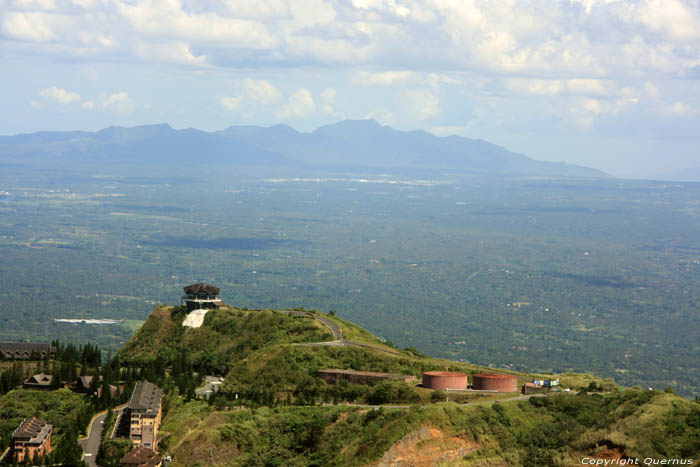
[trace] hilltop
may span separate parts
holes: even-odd
[[[494,370],[474,365],[420,355],[415,349],[396,349],[362,328],[340,318],[314,311],[296,310],[250,310],[226,307],[208,312],[201,327],[193,329],[182,325],[187,312],[181,307],[162,306],[155,309],[143,325],[118,353],[119,361],[130,366],[144,366],[152,364],[171,366],[185,355],[189,366],[200,373],[225,377],[224,390],[252,395],[256,397],[277,400],[315,395],[320,398],[342,396],[315,376],[318,369],[337,368],[411,375],[420,381],[423,371],[445,371],[479,373]],[[612,380],[581,374],[565,374],[556,376],[564,387],[584,388],[591,384],[612,389],[617,387]],[[424,391],[413,384],[395,383],[404,390],[405,394],[390,401],[406,403],[429,399],[432,391]],[[503,373],[515,374],[524,382],[537,378],[553,378],[555,375],[525,374],[499,369]],[[342,333],[342,339],[338,341],[332,330],[338,330]],[[368,397],[368,394],[353,394],[354,398]]]
[[[589,375],[557,374],[563,386],[575,389],[573,393],[529,398],[511,394],[445,393],[415,386],[423,371],[442,370],[476,373],[486,370],[474,365],[426,357],[411,349],[397,349],[363,329],[335,316],[304,310],[247,310],[228,307],[208,312],[200,329],[183,328],[184,309],[176,307],[158,307],[117,356],[122,365],[165,365],[174,371],[184,357],[193,370],[225,377],[224,388],[209,402],[170,397],[163,427],[162,452],[172,456],[174,465],[393,465],[397,463],[428,465],[449,461],[449,465],[573,465],[585,456],[611,459],[629,457],[696,458],[700,452],[700,406],[668,392],[618,388],[613,382]],[[347,383],[328,384],[316,376],[317,370],[335,368],[400,373],[419,377],[417,382],[388,381],[367,385]],[[521,382],[548,375],[516,374]]]

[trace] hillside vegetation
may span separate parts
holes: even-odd
[[[383,342],[362,328],[337,317],[316,312],[297,311],[293,315],[271,310],[244,310],[228,307],[208,312],[201,327],[194,329],[181,326],[186,311],[178,307],[157,307],[135,336],[118,353],[118,360],[125,366],[165,368],[176,368],[178,374],[190,369],[200,374],[224,376],[225,381],[216,403],[223,405],[242,400],[257,404],[306,404],[321,401],[353,401],[377,404],[388,403],[414,403],[444,400],[445,396],[417,386],[423,372],[436,370],[474,373],[494,370],[473,365],[422,356],[412,349],[398,350]],[[317,370],[334,368],[405,374],[416,377],[414,382],[387,381],[372,385],[354,384],[344,381],[339,384],[328,384],[316,376]],[[613,381],[582,374],[565,374],[558,377],[564,386],[583,389],[593,383],[595,387],[615,389]],[[349,340],[340,345],[324,345],[335,338],[317,317],[335,322]],[[480,397],[499,398],[499,394],[462,394],[453,395],[452,400],[466,401]],[[529,381],[536,375],[518,374],[522,382]]]
[[[400,409],[385,408],[373,410],[343,406],[285,407],[217,411],[201,402],[192,402],[174,407],[164,421],[163,428],[173,434],[163,442],[163,449],[174,456],[174,466],[213,465],[397,465],[438,465],[481,466],[546,465],[579,465],[583,457],[615,459],[629,457],[661,459],[696,459],[700,453],[700,405],[660,391],[627,390],[615,395],[564,395],[482,405],[463,405],[444,403]]]
[[[207,401],[178,396],[178,388],[164,380],[168,393],[162,431],[161,453],[172,456],[174,466],[235,465],[323,466],[328,465],[461,465],[465,466],[578,465],[583,457],[618,459],[629,457],[663,459],[700,457],[700,405],[668,392],[633,389],[620,390],[612,381],[581,374],[558,374],[562,384],[581,391],[526,398],[515,395],[441,392],[417,387],[421,373],[430,370],[482,372],[482,367],[423,356],[411,349],[397,350],[359,327],[333,316],[307,311],[242,310],[230,307],[208,312],[200,329],[183,328],[184,309],[176,307],[158,307],[117,357],[122,364],[171,368],[170,373],[180,373],[183,367],[225,376],[224,388]],[[386,381],[365,385],[348,383],[328,384],[316,376],[317,371],[328,367],[399,373],[417,376],[416,382]],[[333,320],[349,340],[327,345],[334,337],[323,324]],[[523,382],[536,375],[518,375]]]
[[[225,308],[208,312],[201,328],[194,329],[181,326],[186,313],[182,308],[172,307],[157,307],[141,328],[119,353],[120,360],[129,364],[144,364],[159,359],[171,364],[184,349],[194,367],[207,374],[225,374],[234,362],[245,357],[261,348],[277,344],[316,342],[332,339],[332,334],[324,327],[312,319],[284,315],[271,310],[261,310],[251,311],[232,308]]]

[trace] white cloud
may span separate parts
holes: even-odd
[[[392,125],[396,123],[396,114],[392,111],[384,107],[379,107],[375,108],[360,118],[365,119],[373,119],[384,125]]]
[[[302,88],[290,96],[286,104],[277,114],[278,118],[286,120],[289,119],[296,119],[305,117],[316,112],[316,106],[310,92],[306,89]]]
[[[117,11],[138,33],[153,37],[166,38],[175,38],[211,42],[224,42],[229,47],[268,48],[274,45],[275,41],[274,37],[268,33],[267,28],[260,22],[220,16],[214,11],[202,13],[186,12],[178,0],[148,0],[143,2],[133,3],[118,2],[116,6]]]
[[[267,80],[246,79],[235,82],[237,86],[241,92],[235,96],[221,98],[220,102],[223,107],[229,110],[239,109],[247,104],[247,107],[253,106],[253,110],[258,110],[261,104],[269,104],[276,101],[280,98],[280,93],[276,87]],[[253,118],[249,114],[251,109],[248,108],[247,117]]]
[[[55,38],[56,36],[44,13],[20,12],[3,13],[1,29],[4,35],[17,40],[37,42],[46,42]]]
[[[202,55],[196,56],[192,53],[189,44],[182,42],[172,42],[163,44],[135,44],[134,51],[137,56],[146,60],[152,59],[159,62],[163,62],[187,65],[195,65],[202,66],[206,65],[206,56]],[[108,42],[102,45],[111,45]]]
[[[483,2],[472,0],[359,0],[336,2],[329,0],[237,0],[194,2],[178,0],[105,1],[87,0],[7,0],[3,3],[0,30],[6,39],[53,44],[34,51],[72,57],[128,58],[186,65],[243,68],[259,65],[342,66],[377,70],[356,75],[353,82],[374,85],[412,82],[429,70],[495,74],[547,80],[588,79],[620,79],[633,74],[647,80],[659,73],[681,74],[700,64],[700,4],[693,0],[559,0],[548,2]],[[457,84],[452,77],[432,71],[425,79],[428,85]],[[245,53],[261,49],[263,53]]]
[[[405,83],[413,78],[413,73],[409,71],[398,71],[372,72],[363,71],[355,73],[352,77],[352,82],[356,84],[369,86],[378,85],[392,85],[400,83]]]
[[[239,97],[225,97],[220,99],[221,105],[225,108],[229,110],[234,110],[238,108],[242,99]]]
[[[647,94],[651,97],[656,97],[659,95],[659,91],[657,87],[653,83],[649,82],[645,82],[647,83],[644,83],[644,88]]]
[[[292,16],[294,17],[294,24],[295,28],[304,27],[319,24],[328,24],[335,20],[336,16],[336,11],[331,2],[320,0],[291,0],[289,4]]]
[[[34,10],[47,11],[56,10],[57,6],[55,0],[13,0],[9,1],[5,1],[3,6],[9,9],[18,10]]]
[[[439,73],[429,73],[427,77],[424,80],[431,88],[436,89],[445,84],[454,85],[463,84],[462,81],[451,77],[445,74]]]
[[[503,80],[503,85],[508,91],[526,94],[546,96],[551,96],[559,94],[565,90],[565,86],[561,80],[533,79],[525,78],[508,78]]]
[[[245,79],[237,83],[242,88],[244,97],[251,100],[267,103],[272,102],[280,98],[280,94],[276,87],[266,80]]]
[[[666,107],[665,112],[667,115],[679,117],[677,116],[690,116],[693,112],[691,107],[682,102],[678,101]]]
[[[71,104],[69,103],[80,101],[81,97],[78,93],[69,91],[53,86],[48,88],[41,90],[39,94],[43,97],[52,100],[56,101],[62,104]]]
[[[610,84],[605,81],[597,79],[571,79],[566,81],[566,85],[569,91],[575,94],[590,95],[607,95],[611,93]]]
[[[439,112],[440,108],[440,100],[434,93],[426,90],[409,90],[403,92],[400,104],[403,113],[414,116],[417,120],[424,120],[433,116]]]
[[[640,21],[655,31],[664,33],[672,38],[684,40],[689,39],[697,39],[700,35],[700,17],[698,14],[698,5],[695,1],[693,6],[687,5],[683,2],[678,0],[646,0],[640,2],[636,14]]]
[[[249,0],[225,0],[225,4],[228,8],[230,13],[240,18],[259,19],[264,19],[268,20],[273,19],[283,18],[290,14],[289,6],[285,0],[256,0],[254,3]]]
[[[323,112],[330,114],[334,112],[333,106],[336,94],[336,90],[332,88],[325,88],[321,93],[321,105]]]
[[[86,101],[81,104],[81,106],[84,108],[88,110],[92,110],[94,107],[94,102],[92,101]]]
[[[73,4],[82,8],[86,10],[92,9],[94,6],[96,2],[96,0],[72,0]]]
[[[116,93],[112,94],[103,100],[103,107],[107,109],[115,110],[120,112],[124,112],[129,110],[133,108],[133,101],[127,92],[123,91]]]
[[[464,136],[468,136],[470,127],[470,125],[448,125],[444,126],[435,126],[428,129],[433,134],[439,136],[449,136],[453,135]]]

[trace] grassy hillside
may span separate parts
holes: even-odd
[[[128,364],[143,364],[159,358],[171,363],[182,350],[186,351],[195,368],[210,374],[225,374],[234,361],[243,358],[261,348],[272,345],[296,342],[315,342],[333,339],[331,333],[314,319],[286,315],[270,310],[243,310],[232,308],[224,308],[210,311],[206,316],[202,327],[194,329],[181,326],[186,314],[182,308],[174,307],[157,307],[140,329],[120,351],[118,355],[121,361]]]
[[[135,335],[119,353],[120,362],[128,366],[183,367],[183,359],[187,360],[185,366],[199,373],[225,376],[222,397],[235,400],[239,397],[253,403],[266,405],[280,403],[306,404],[321,401],[355,401],[376,404],[386,403],[401,404],[445,400],[446,396],[418,387],[423,371],[439,370],[474,373],[494,370],[463,363],[425,357],[412,350],[398,350],[358,326],[337,317],[316,312],[279,312],[271,310],[245,310],[226,308],[209,311],[201,328],[193,329],[181,326],[186,312],[179,307],[157,307]],[[335,368],[406,374],[416,376],[415,382],[385,382],[377,385],[343,384],[327,384],[316,376],[317,370]],[[578,388],[586,387],[593,381],[597,387],[617,389],[613,382],[589,375],[569,374],[560,376],[563,385]],[[326,324],[332,320],[342,331],[345,345],[319,345],[334,339]],[[474,394],[454,394],[452,400],[465,401],[480,397]],[[531,380],[533,375],[517,374],[522,382]],[[494,399],[500,395],[488,395]]]
[[[141,328],[117,355],[126,366],[182,366],[182,358],[187,359],[189,367],[200,373],[225,376],[223,391],[233,398],[239,396],[259,404],[349,400],[377,403],[411,403],[445,399],[417,386],[424,371],[438,370],[474,373],[494,370],[465,363],[426,357],[411,349],[398,350],[356,325],[338,317],[315,312],[280,312],[272,310],[244,310],[228,307],[208,312],[202,326],[196,329],[183,327],[182,322],[186,314],[183,308],[162,306],[156,308]],[[416,376],[415,383],[387,382],[376,387],[354,384],[329,385],[315,376],[317,370],[335,368],[405,374]],[[556,375],[565,387],[585,388],[592,382],[603,389],[617,389],[614,382],[590,375],[572,374]],[[323,322],[333,321],[342,331],[346,345],[319,345],[335,339]],[[518,375],[522,382],[531,380],[535,375],[520,374],[505,370],[497,370]],[[453,400],[472,400],[477,395],[453,395]],[[536,375],[545,379],[553,375]]]
[[[173,456],[174,465],[429,465],[503,466],[518,465],[575,465],[585,456],[606,457],[698,458],[700,454],[700,405],[669,393],[629,388],[620,393],[614,382],[590,375],[571,373],[556,375],[565,387],[594,390],[527,398],[514,395],[440,392],[417,387],[422,371],[443,370],[473,373],[493,370],[464,363],[431,358],[409,350],[396,350],[361,328],[333,316],[316,313],[288,313],[227,308],[209,312],[200,329],[183,328],[184,310],[173,307],[158,307],[118,356],[126,366],[156,364],[177,367],[185,354],[196,371],[225,375],[224,389],[207,402],[177,396],[176,390],[167,393],[167,414],[162,425],[162,453]],[[415,382],[387,381],[369,385],[347,383],[327,384],[314,374],[325,367],[410,374],[417,377]],[[334,338],[323,323],[333,319],[348,340],[327,345]],[[518,374],[520,381],[552,376]]]
[[[643,458],[697,458],[700,453],[700,405],[660,391],[627,390],[623,393],[605,396],[595,395],[564,395],[482,405],[463,405],[444,403],[400,409],[369,409],[343,406],[263,408],[217,411],[200,402],[179,403],[164,420],[163,429],[172,434],[163,441],[163,449],[174,456],[174,465],[387,465],[400,462],[410,465],[427,465],[432,464],[469,466],[556,465],[579,465],[582,457],[620,458],[624,456]]]

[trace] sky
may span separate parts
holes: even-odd
[[[616,176],[652,178],[700,166],[700,3],[696,0],[546,0],[535,1],[409,0],[0,0],[0,134],[6,135],[43,130],[96,130],[111,125],[129,126],[166,122],[177,128],[222,129],[232,125],[271,125],[284,122],[302,132],[342,120],[371,118],[401,130],[423,129],[440,136],[453,134],[486,140],[539,160],[561,161],[598,168]]]

